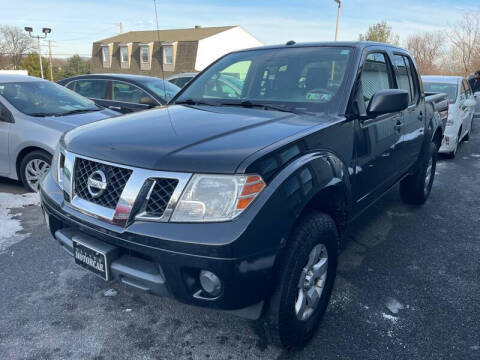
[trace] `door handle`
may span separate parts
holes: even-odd
[[[116,110],[121,110],[121,107],[117,106],[108,106],[109,109]]]

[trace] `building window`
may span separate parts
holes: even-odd
[[[122,47],[120,47],[120,58],[122,63],[128,63],[128,47],[124,46]]]
[[[109,46],[102,46],[102,53],[103,67],[108,68],[110,67],[110,50]]]
[[[140,59],[142,64],[149,64],[149,46],[144,46],[140,47]]]
[[[173,64],[173,45],[164,45],[163,48],[163,63],[169,65]]]

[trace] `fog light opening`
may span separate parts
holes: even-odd
[[[209,271],[205,270],[201,270],[199,277],[199,280],[202,288],[204,292],[213,297],[217,297],[221,293],[222,287],[221,282],[217,275]]]

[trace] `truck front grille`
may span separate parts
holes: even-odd
[[[179,180],[173,179],[162,178],[160,179],[155,179],[155,184],[153,188],[147,203],[145,211],[145,215],[149,217],[161,217],[163,214],[177,185]]]
[[[75,195],[83,199],[91,202],[111,209],[115,209],[125,186],[132,172],[132,170],[105,164],[77,157],[75,162],[74,177],[74,191]],[[107,186],[105,190],[99,196],[95,197],[88,191],[88,179],[91,174],[99,170],[105,174]]]

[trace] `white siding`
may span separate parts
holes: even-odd
[[[238,26],[204,39],[200,40],[198,44],[197,56],[195,66],[195,70],[200,71],[202,70],[214,61],[223,55],[232,51],[253,47],[262,46],[263,44],[258,40],[242,28]]]

